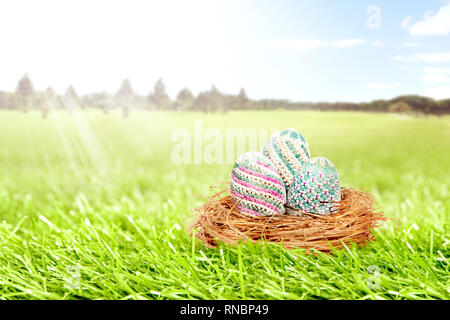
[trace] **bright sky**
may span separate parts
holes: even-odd
[[[104,90],[114,93],[124,78],[129,78],[134,89],[140,93],[148,94],[157,78],[162,77],[172,98],[186,85],[195,93],[208,89],[213,83],[222,91],[235,94],[243,86],[251,98],[277,98],[298,101],[366,101],[379,98],[389,98],[402,94],[417,94],[450,99],[450,2],[442,0],[418,1],[350,1],[240,1],[236,0],[212,1],[111,1],[0,1],[0,90],[14,90],[18,79],[27,71],[38,90],[50,86],[62,93],[72,83],[79,94]]]

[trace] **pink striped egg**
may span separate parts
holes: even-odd
[[[285,214],[284,204],[286,203],[286,191],[283,180],[270,160],[260,152],[246,152],[239,157],[235,163],[230,176],[230,191],[232,199],[236,203],[236,207],[244,214],[260,216],[265,216],[277,214]]]

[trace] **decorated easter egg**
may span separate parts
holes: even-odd
[[[257,152],[246,152],[237,159],[230,176],[230,194],[238,209],[244,214],[265,216],[285,213],[284,205],[286,202],[286,190],[282,179],[271,161],[261,153]]]
[[[323,214],[331,213],[338,209],[338,204],[336,202],[341,200],[341,192],[339,178],[337,170],[333,164],[327,159],[323,157],[314,157],[298,171],[295,176],[293,182],[288,191],[288,195],[287,204],[298,209],[305,212]]]
[[[310,153],[308,144],[305,138],[295,129],[286,129],[272,136],[263,147],[262,152],[267,157],[273,162],[284,182],[286,188],[289,188],[297,171],[298,171],[310,160]]]

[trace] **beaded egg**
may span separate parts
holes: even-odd
[[[237,207],[243,214],[264,216],[276,214],[283,214],[285,211],[284,205],[286,202],[286,190],[283,181],[272,162],[260,152],[246,152],[239,157],[235,163],[232,171],[230,175],[230,190],[231,196]]]
[[[286,188],[289,188],[297,171],[298,171],[310,160],[310,153],[308,144],[305,138],[295,129],[286,129],[282,131],[271,136],[271,137],[262,148],[262,153],[272,161],[277,169],[284,182]]]
[[[341,192],[339,178],[337,170],[331,161],[323,157],[315,157],[302,167],[300,171],[295,175],[293,182],[288,191],[287,204],[305,212],[323,214],[333,213],[339,205],[335,202],[341,200]]]

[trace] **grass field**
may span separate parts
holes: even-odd
[[[406,118],[391,114],[299,112],[235,112],[224,114],[176,113],[132,113],[129,119],[123,119],[119,113],[106,116],[99,112],[89,112],[71,116],[61,112],[43,119],[40,114],[2,111],[0,115],[0,297],[4,299],[331,299],[450,299],[450,117]],[[365,247],[352,247],[326,254],[307,255],[302,249],[288,250],[270,243],[242,244],[237,247],[222,245],[216,249],[207,249],[185,231],[191,208],[201,204],[205,196],[211,195],[210,185],[227,180],[232,164],[174,164],[170,156],[175,143],[170,139],[174,130],[182,128],[192,131],[194,120],[202,120],[203,129],[216,128],[222,132],[228,128],[296,128],[308,139],[312,155],[328,157],[338,168],[342,185],[361,188],[374,194],[379,206],[391,220],[375,231],[376,240]]]

